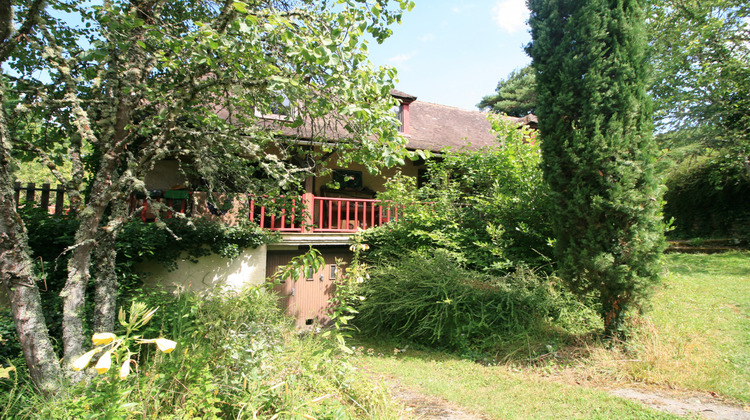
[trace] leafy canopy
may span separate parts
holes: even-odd
[[[313,168],[298,169],[290,163],[293,156],[315,154],[311,147],[290,146],[279,138],[302,137],[311,140],[341,137],[336,147],[345,152],[345,161],[362,161],[375,171],[378,164],[402,162],[404,140],[397,135],[397,122],[390,115],[390,92],[395,69],[373,67],[367,59],[367,35],[380,42],[391,33],[388,25],[399,21],[402,11],[414,6],[410,1],[305,1],[145,2],[112,1],[96,7],[77,0],[52,2],[40,12],[40,25],[10,55],[4,71],[11,99],[5,108],[10,112],[15,157],[28,153],[41,157],[54,171],[69,156],[73,164],[72,176],[57,170],[57,179],[80,191],[85,166],[95,173],[105,153],[117,154],[122,189],[142,189],[142,177],[159,159],[176,158],[191,165],[210,187],[219,188],[222,179],[234,178],[234,188],[262,187],[253,178],[265,177],[271,180],[265,187],[293,185]],[[295,109],[293,114],[270,122],[262,116],[275,114],[285,104]],[[15,8],[20,20],[29,12],[28,2],[18,2]],[[244,169],[227,165],[240,157],[247,162]],[[67,23],[80,19],[80,26]]]
[[[507,78],[499,81],[494,94],[484,96],[477,106],[478,108],[517,117],[522,117],[526,115],[535,113],[536,105],[536,78],[531,65],[512,71]]]

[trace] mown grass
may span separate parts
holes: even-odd
[[[394,348],[406,344],[401,342],[373,344],[366,339],[361,345],[375,348],[374,354],[361,353],[358,362],[373,372],[392,375],[405,385],[414,387],[425,393],[442,397],[493,418],[670,418],[670,416],[652,411],[636,403],[614,397],[595,388],[632,386],[710,392],[725,400],[746,405],[750,402],[750,252],[734,252],[711,255],[669,254],[666,258],[664,282],[655,290],[650,310],[630,320],[630,340],[625,343],[603,343],[595,339],[534,332],[527,339],[529,349],[547,341],[553,344],[547,357],[518,357],[525,352],[523,343],[517,343],[514,355],[496,354],[499,366],[487,366],[449,354],[422,348],[394,354]]]
[[[605,419],[617,418],[656,419],[671,419],[676,417],[649,409],[637,403],[613,396],[605,392],[548,380],[531,372],[516,371],[508,365],[486,366],[447,354],[430,351],[409,350],[395,355],[374,356],[361,355],[358,360],[368,371],[381,375],[392,375],[404,386],[416,389],[426,394],[439,396],[477,413],[495,419],[533,418],[538,419],[565,418]]]
[[[623,366],[633,380],[712,392],[750,404],[750,254],[745,251],[711,255],[671,254],[667,256],[667,274],[664,282],[657,290],[652,301],[652,310],[635,322],[634,337],[630,349],[636,360]]]

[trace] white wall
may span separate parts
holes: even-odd
[[[189,290],[195,292],[200,292],[214,290],[233,290],[238,291],[247,286],[262,284],[266,278],[266,246],[263,245],[255,249],[245,249],[237,258],[230,260],[214,254],[199,258],[197,264],[183,258],[177,261],[177,269],[173,271],[168,271],[160,264],[156,262],[143,263],[136,266],[137,272],[147,274],[144,282],[146,286],[162,286],[170,289]]]

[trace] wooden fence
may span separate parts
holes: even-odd
[[[59,215],[63,213],[65,204],[64,200],[65,196],[65,190],[61,184],[58,184],[56,188],[51,188],[49,183],[45,183],[40,187],[36,187],[36,183],[28,183],[25,187],[19,182],[15,182],[14,186],[16,206],[23,204],[42,208],[51,214],[53,213]],[[54,200],[51,200],[51,193],[54,193]],[[21,200],[23,190],[23,203]]]

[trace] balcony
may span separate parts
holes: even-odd
[[[307,193],[300,197],[284,197],[272,198],[249,195],[218,198],[211,200],[205,192],[172,191],[151,191],[149,201],[143,196],[132,195],[130,202],[130,212],[136,212],[143,221],[153,221],[158,213],[161,218],[173,218],[175,213],[219,219],[231,224],[245,218],[265,229],[288,233],[352,233],[372,227],[381,226],[400,217],[400,209],[391,203],[373,199],[322,197]],[[215,203],[225,203],[221,206]]]

